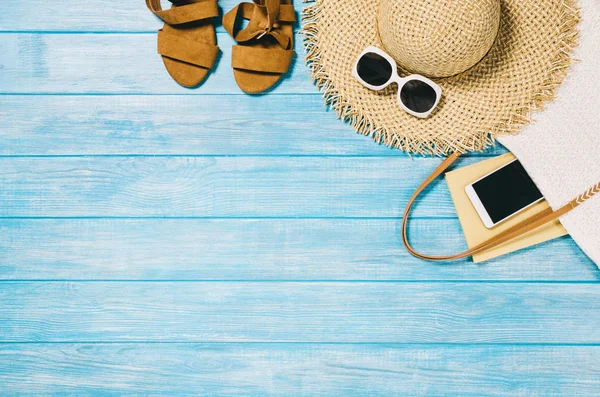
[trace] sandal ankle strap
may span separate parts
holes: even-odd
[[[280,3],[280,0],[266,0],[266,4],[258,0],[254,0],[254,3],[243,2],[236,6],[224,15],[223,20],[223,27],[237,43],[243,43],[255,39],[259,39],[267,35],[272,36],[281,46],[284,50],[289,50],[291,46],[292,38],[281,30],[279,24],[281,22],[292,23],[296,21],[295,12],[293,6],[289,4],[280,4],[275,8],[270,2],[275,2]],[[244,19],[249,20],[248,25],[243,29],[236,32],[234,30],[240,19]]]
[[[146,4],[149,10],[169,25],[175,25],[193,22],[210,18],[217,17],[219,14],[217,0],[203,0],[192,2],[171,1],[175,6],[168,10],[163,10],[160,3],[160,0],[146,0]]]

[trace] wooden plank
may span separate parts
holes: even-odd
[[[472,283],[326,282],[5,282],[0,285],[0,342],[286,342],[338,342],[465,343],[499,343],[596,344],[600,342],[600,285],[596,283]]]
[[[400,217],[411,192],[441,161],[435,158],[412,159],[403,156],[398,158],[390,157],[66,157],[0,158],[0,217],[294,217]],[[444,181],[440,181],[424,198],[414,211],[416,217],[456,217],[455,210]],[[479,159],[469,158],[460,161],[464,165],[471,164]]]
[[[62,0],[58,2],[49,2],[45,0],[23,0],[17,3],[0,2],[0,31],[41,31],[64,32],[155,32],[164,24],[148,10],[143,2],[125,1],[116,5],[112,0],[88,0],[84,2],[73,0]],[[240,2],[237,0],[218,0],[222,15]],[[301,0],[295,0],[298,21],[300,11],[304,6]],[[224,31],[220,23],[220,18],[216,18],[215,22],[219,31]],[[170,8],[168,1],[163,1],[163,8]],[[35,14],[35,18],[30,17]]]
[[[55,96],[6,95],[0,98],[0,155],[162,154],[225,155],[358,155],[399,156],[400,152],[374,143],[371,139],[355,133],[350,126],[336,119],[334,112],[323,109],[323,101],[318,95],[258,96],[251,99],[241,95],[175,96]],[[505,149],[499,145],[478,155],[495,155],[505,153]],[[275,113],[286,117],[273,117]]]
[[[156,34],[63,34],[7,33],[0,35],[0,53],[4,54],[0,60],[0,93],[31,93],[140,94],[183,94],[188,95],[211,94],[243,94],[235,82],[230,64],[232,40],[226,33],[217,34],[222,53],[213,71],[204,84],[199,89],[188,89],[180,86],[170,77],[163,64],[161,57],[156,52]],[[319,95],[308,74],[307,68],[303,60],[303,51],[300,44],[296,43],[297,54],[296,59],[287,77],[274,89],[274,93],[304,93]]]
[[[0,278],[6,280],[238,280],[546,280],[596,281],[600,278],[600,271],[581,251],[570,238],[563,238],[544,245],[490,261],[480,266],[473,265],[470,259],[442,266],[425,263],[410,256],[402,247],[398,220],[308,219],[217,220],[203,219],[50,219],[38,220],[5,219],[0,222]],[[410,225],[413,244],[427,252],[454,253],[465,248],[457,219],[417,219]]]
[[[535,396],[596,395],[600,384],[597,369],[600,364],[600,346],[447,346],[401,345],[225,344],[65,344],[56,345],[34,344],[17,345],[3,344],[0,348],[0,387],[5,394],[88,394],[117,395],[125,394],[266,396],[335,395],[353,396],[376,395],[445,396]]]

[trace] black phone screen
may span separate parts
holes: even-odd
[[[479,181],[473,184],[473,188],[494,224],[503,220],[522,209],[537,201],[543,197],[541,193],[527,173],[520,162],[516,160]]]

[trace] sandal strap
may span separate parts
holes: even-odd
[[[213,66],[219,52],[219,47],[214,45],[198,41],[192,40],[176,35],[165,32],[162,29],[158,31],[158,53],[166,57],[182,61],[191,64],[209,69]]]
[[[219,15],[217,0],[201,0],[193,2],[186,2],[182,5],[176,5],[182,2],[172,1],[175,6],[167,10],[162,10],[160,0],[146,0],[146,4],[149,10],[169,25],[177,25],[201,20],[216,17]]]
[[[279,21],[279,16],[281,1],[279,0],[253,0],[259,10],[262,7],[264,7],[264,11],[267,17],[267,21],[266,28],[267,30],[271,30],[275,23]]]
[[[277,73],[285,74],[288,70],[294,55],[294,50],[270,49],[255,47],[235,45],[232,49],[232,67],[235,69],[240,69],[260,72]]]
[[[223,26],[228,33],[239,43],[243,43],[255,39],[259,39],[267,34],[274,37],[283,49],[287,50],[291,49],[292,38],[282,31],[278,26],[280,22],[291,23],[296,21],[295,11],[292,5],[286,4],[281,4],[278,9],[276,20],[273,22],[267,11],[267,6],[253,3],[243,2],[236,6],[224,15],[223,20]],[[236,32],[234,30],[240,19],[249,20],[248,26],[245,28]],[[274,0],[279,2],[282,0]]]

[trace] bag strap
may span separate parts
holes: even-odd
[[[408,224],[409,216],[415,201],[420,194],[438,177],[448,169],[461,155],[461,153],[455,152],[443,161],[423,182],[415,191],[411,197],[405,210],[402,222],[402,237],[405,248],[414,256],[418,258],[433,261],[447,261],[461,259],[498,246],[532,231],[548,223],[556,220],[576,208],[584,202],[600,192],[600,182],[578,197],[559,209],[554,211],[550,208],[523,221],[492,238],[470,249],[458,254],[445,256],[435,256],[422,254],[413,249],[408,240]]]

